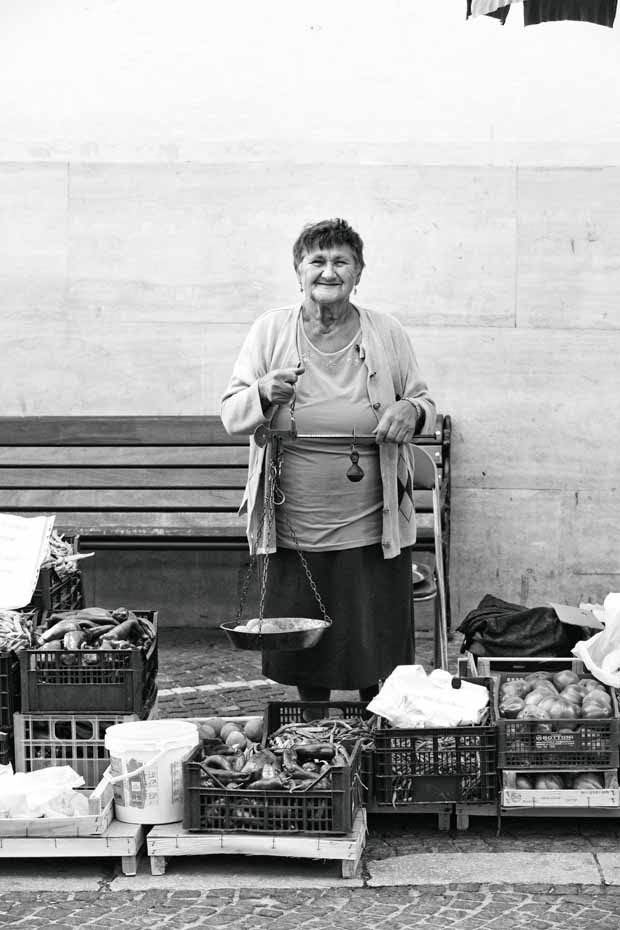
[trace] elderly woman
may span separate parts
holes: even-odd
[[[365,309],[351,302],[364,268],[363,241],[342,218],[305,226],[293,246],[294,266],[302,295],[301,305],[266,312],[255,321],[246,338],[222,400],[221,419],[230,435],[250,435],[249,475],[242,507],[247,510],[250,550],[270,554],[264,616],[321,617],[321,611],[298,556],[300,550],[333,623],[316,646],[295,652],[263,652],[263,673],[280,683],[297,685],[301,700],[328,700],[332,689],[359,689],[362,700],[370,700],[395,665],[413,662],[413,615],[411,549],[416,537],[412,492],[413,456],[408,444],[414,435],[434,423],[435,407],[422,378],[409,337],[396,318]],[[290,430],[293,401],[296,429],[303,438],[283,441],[279,483],[283,499],[277,507],[270,506],[265,486],[271,451],[254,442],[253,433],[261,425]],[[376,441],[356,447],[363,480],[349,480],[351,440],[329,439],[329,433],[350,436],[373,433]],[[319,434],[304,440],[303,434]]]

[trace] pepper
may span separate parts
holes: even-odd
[[[102,640],[114,640],[118,641],[125,640],[137,640],[142,636],[142,631],[139,622],[135,619],[130,618],[114,627],[102,636]]]

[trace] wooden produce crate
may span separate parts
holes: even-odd
[[[465,803],[479,804],[493,802],[497,795],[497,733],[495,723],[493,680],[489,678],[471,678],[462,680],[485,686],[490,694],[488,721],[483,725],[448,728],[393,728],[380,718],[375,734],[375,745],[370,812],[420,813],[424,804]]]
[[[23,713],[129,713],[141,716],[147,713],[156,695],[156,679],[158,668],[157,627],[158,611],[133,610],[137,616],[150,621],[154,626],[156,635],[147,650],[138,648],[114,650],[73,650],[51,651],[35,649],[24,650],[20,655],[21,671],[21,700]]]
[[[611,698],[613,716],[604,718],[575,718],[540,720],[510,719],[499,716],[499,690],[505,681],[522,677],[517,671],[498,674],[495,696],[498,734],[498,769],[519,770],[601,770],[618,768],[620,721],[618,717],[618,706],[614,689],[605,689]],[[580,679],[592,677],[588,675],[580,675]]]
[[[113,788],[104,778],[94,790],[84,792],[88,798],[89,810],[87,815],[75,817],[46,817],[31,819],[17,819],[0,817],[0,838],[9,837],[75,837],[101,835],[105,833],[113,820]]]
[[[584,809],[594,808],[601,809],[620,809],[620,790],[618,782],[617,769],[604,771],[604,787],[600,789],[522,789],[516,787],[517,771],[502,771],[501,805],[503,809],[528,808],[561,808]]]

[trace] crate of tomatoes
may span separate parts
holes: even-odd
[[[562,770],[585,769],[615,769],[619,763],[619,730],[618,707],[614,691],[590,676],[570,669],[552,670],[539,669],[525,674],[511,672],[499,674],[497,692],[498,768],[515,770],[528,769]]]

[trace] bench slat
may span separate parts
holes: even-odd
[[[180,536],[220,535],[224,538],[236,538],[245,536],[245,517],[240,517],[235,513],[224,512],[220,513],[186,512],[179,514],[164,512],[137,512],[95,511],[86,513],[70,511],[58,514],[55,525],[59,531],[82,536],[97,535],[101,533],[131,536],[164,536],[168,534]],[[31,515],[39,515],[48,511],[39,511]]]
[[[48,445],[53,446],[96,445],[247,445],[247,437],[232,438],[227,434],[218,417],[212,416],[113,416],[91,417],[72,416],[68,417],[0,417],[0,445]]]
[[[242,496],[238,490],[223,490],[201,489],[197,490],[159,489],[144,490],[136,489],[79,489],[75,490],[55,489],[43,490],[37,489],[0,490],[0,510],[47,510],[51,512],[66,510],[103,510],[108,509],[133,511],[148,510],[172,510],[177,512],[221,509],[234,511],[239,508]]]
[[[248,461],[248,444],[241,446],[185,446],[85,447],[79,446],[65,447],[50,447],[18,446],[0,447],[0,467],[43,466],[68,466],[75,467],[86,466],[146,466],[182,466],[193,467],[217,465],[247,467]]]
[[[163,467],[145,468],[141,467],[121,468],[91,467],[5,468],[0,466],[0,488],[44,489],[57,488],[184,488],[188,489],[207,488],[234,488],[241,491],[245,486],[248,468],[193,468]]]

